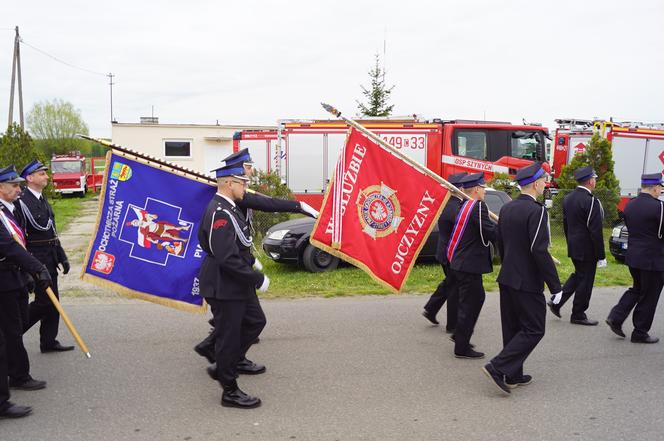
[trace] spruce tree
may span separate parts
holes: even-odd
[[[388,117],[391,113],[394,105],[388,105],[389,98],[394,86],[387,87],[385,81],[385,71],[381,68],[380,63],[379,55],[375,54],[375,66],[369,71],[369,75],[371,83],[370,90],[361,85],[362,92],[366,100],[366,104],[357,100],[358,109],[361,116],[378,117]]]

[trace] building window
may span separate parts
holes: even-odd
[[[191,157],[191,140],[164,140],[164,156],[169,157]]]

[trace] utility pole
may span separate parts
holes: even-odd
[[[19,118],[21,128],[24,129],[24,116],[23,107],[22,84],[22,80],[20,58],[20,38],[18,25],[15,28],[15,38],[11,80],[9,109],[8,124],[8,128],[13,122],[14,94],[15,88],[15,84],[18,83]]]
[[[111,73],[109,73],[108,72],[107,77],[109,77],[110,95],[110,109],[111,123],[115,122],[113,114],[113,85],[116,83],[113,83],[113,77],[116,76]]]

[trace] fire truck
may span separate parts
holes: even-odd
[[[507,122],[464,120],[422,120],[414,116],[409,118],[387,119],[365,119],[358,122],[378,135],[404,154],[445,178],[456,172],[484,172],[488,180],[498,172],[514,175],[517,169],[538,160],[545,160],[545,149],[548,130],[538,124],[513,125]],[[281,120],[276,130],[245,130],[234,134],[233,149],[248,148],[257,168],[266,171],[278,171],[298,200],[304,201],[315,207],[321,207],[324,192],[333,173],[339,153],[345,141],[348,127],[345,122],[337,120]]]
[[[53,155],[51,161],[52,180],[55,192],[63,194],[76,194],[83,198],[90,187],[95,191],[102,186],[103,174],[103,170],[105,158],[91,158],[90,165],[90,172],[87,171],[87,162],[85,157],[78,152],[71,152],[64,155]]]
[[[593,134],[597,133],[610,141],[614,165],[614,172],[620,183],[621,202],[618,208],[622,209],[628,200],[637,195],[640,184],[640,174],[645,173],[664,172],[664,124],[648,124],[632,122],[618,122],[599,120],[558,119],[552,152],[553,178],[559,177],[563,167],[569,163],[575,155],[584,151]]]

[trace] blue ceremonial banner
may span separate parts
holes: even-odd
[[[166,165],[135,157],[131,157],[111,151],[107,156],[105,177],[101,195],[97,228],[87,253],[82,278],[89,282],[110,288],[125,296],[137,298],[188,311],[205,312],[205,306],[199,292],[198,272],[205,254],[198,244],[197,231],[206,207],[217,190],[210,181],[170,168]]]

